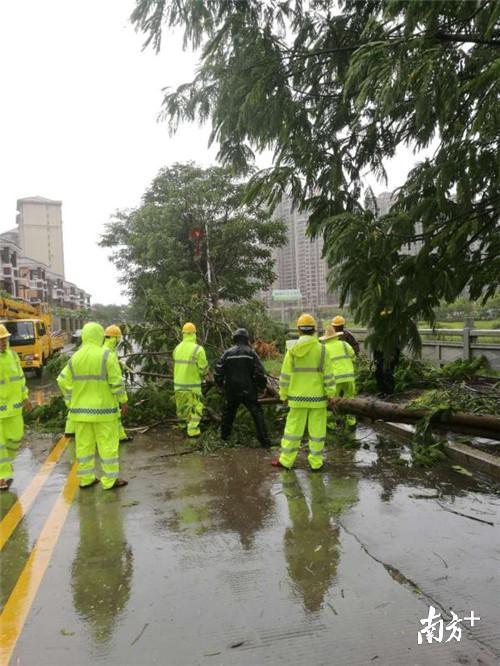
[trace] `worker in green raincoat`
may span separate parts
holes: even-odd
[[[110,325],[104,330],[105,336],[103,346],[111,351],[109,353],[115,354],[118,361],[118,356],[116,351],[122,337],[121,329],[116,325]],[[121,418],[121,412],[118,410],[118,429],[120,442],[127,442],[133,439],[126,432],[123,426]],[[65,429],[65,435],[69,437],[74,437],[75,431],[75,424],[68,415],[66,420]]]
[[[13,462],[17,454],[24,432],[23,406],[28,410],[32,408],[28,398],[28,390],[26,386],[25,377],[17,353],[10,348],[9,343],[10,333],[4,325],[0,323],[0,491],[8,490],[13,480]]]
[[[350,398],[356,396],[355,376],[353,360],[355,356],[355,352],[353,348],[349,343],[342,339],[343,332],[336,332],[333,326],[329,325],[326,329],[324,334],[320,339],[324,344],[327,350],[332,363],[335,380],[335,397]],[[345,423],[352,428],[356,425],[356,419],[354,415],[347,415]],[[332,413],[328,420],[328,427],[333,429],[335,425],[335,420]]]
[[[281,452],[279,458],[272,461],[272,465],[290,469],[294,464],[306,426],[308,430],[309,440],[308,462],[312,470],[319,470],[323,465],[323,452],[326,435],[327,409],[327,399],[335,396],[335,382],[331,361],[326,349],[315,336],[316,322],[310,314],[302,314],[297,321],[297,326],[300,336],[296,343],[287,351],[282,365],[279,384],[280,399],[289,405],[289,411],[281,444]]]
[[[186,322],[182,329],[183,340],[175,348],[173,353],[174,369],[174,386],[177,416],[186,424],[188,437],[196,437],[201,434],[200,425],[203,412],[202,394],[201,387],[202,378],[208,370],[208,365],[204,348],[196,342],[196,327],[192,322]]]
[[[97,448],[102,468],[101,485],[106,490],[123,486],[128,483],[119,477],[118,411],[125,415],[127,408],[127,397],[119,364],[115,354],[111,354],[110,350],[103,347],[104,329],[99,323],[89,322],[82,329],[82,346],[71,358],[58,377],[57,381],[69,410],[69,417],[75,424],[76,455],[78,464],[77,475],[79,479],[80,487],[88,487],[97,483],[95,465],[95,453]]]

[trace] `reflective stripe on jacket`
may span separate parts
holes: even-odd
[[[301,336],[297,342],[286,354],[282,365],[279,384],[280,399],[288,401],[290,407],[311,408],[325,408],[327,397],[333,397],[335,393],[335,381],[331,361],[326,349],[315,336]]]
[[[215,366],[214,378],[217,385],[224,388],[227,394],[233,396],[248,396],[256,399],[259,390],[263,389],[267,386],[266,372],[257,354],[252,348],[245,344],[236,344],[224,352],[224,353]]]
[[[355,381],[354,366],[352,360],[355,355],[353,348],[346,342],[338,338],[334,338],[325,341],[325,346],[331,359],[336,383]]]
[[[103,341],[102,327],[97,324],[87,324],[82,334],[82,346],[71,358],[58,377],[57,382],[69,409],[68,414],[72,421],[92,422],[116,420],[119,410],[117,403],[123,403],[127,401],[127,397],[123,387],[123,380],[121,370],[116,356],[107,349],[101,346]]]
[[[28,396],[25,378],[17,353],[8,347],[5,351],[0,353],[0,418],[6,418],[18,415],[21,411],[23,406],[23,402]]]
[[[204,348],[196,342],[196,335],[193,333],[185,333],[183,336],[183,341],[176,346],[173,353],[174,367],[174,391],[182,390],[191,391],[201,394],[201,379],[208,369],[208,365]]]

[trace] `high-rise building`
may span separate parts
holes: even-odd
[[[15,298],[19,298],[32,303],[47,302],[51,305],[70,310],[81,310],[90,308],[90,295],[72,283],[64,279],[64,266],[61,203],[37,196],[18,199],[17,228],[0,233],[0,290]]]
[[[382,216],[388,213],[390,208],[394,202],[394,192],[385,191],[376,196],[376,200],[378,211],[379,216]]]
[[[64,258],[62,220],[62,202],[48,199],[38,196],[22,198],[17,201],[19,237],[19,244],[24,255],[44,264],[55,273],[64,277]]]
[[[376,200],[378,211],[378,216],[380,217],[387,214],[394,203],[396,199],[394,192],[385,191],[376,196]],[[408,255],[416,255],[420,250],[423,244],[421,240],[416,241],[412,241],[401,248],[401,253]],[[418,234],[422,232],[422,226],[420,222],[416,226],[415,230]]]
[[[327,283],[328,268],[326,262],[322,257],[323,243],[323,237],[311,238],[307,233],[308,212],[294,209],[291,198],[285,196],[275,210],[274,217],[283,220],[286,225],[287,242],[283,247],[274,251],[275,269],[277,278],[271,289],[262,296],[269,306],[281,307],[279,303],[272,303],[272,290],[297,289],[302,293],[302,300],[296,304],[298,308],[313,310],[321,306],[336,304],[337,300],[334,295],[328,292]]]

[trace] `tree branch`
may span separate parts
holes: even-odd
[[[434,36],[441,41],[449,42],[470,43],[496,47],[500,47],[500,40],[485,40],[476,35],[456,34],[451,34],[437,31]]]

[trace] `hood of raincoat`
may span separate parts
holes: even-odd
[[[303,335],[298,340],[294,346],[288,352],[293,356],[299,358],[305,356],[312,348],[318,344],[318,340],[315,336]]]
[[[104,338],[104,328],[99,324],[95,322],[88,322],[83,327],[81,336],[82,344],[94,344],[100,346],[103,344]]]
[[[104,346],[109,349],[115,351],[117,348],[120,341],[120,338],[113,336],[105,338],[104,342]]]
[[[183,333],[183,341],[189,341],[196,342],[196,333]]]

